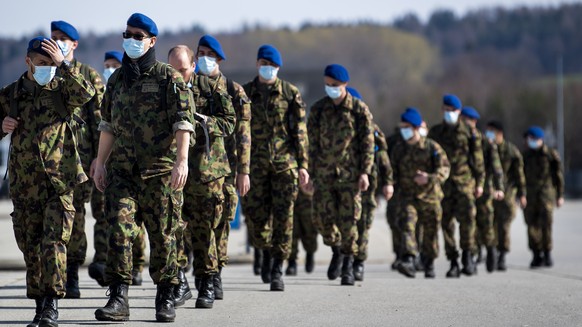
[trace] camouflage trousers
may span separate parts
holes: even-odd
[[[13,227],[18,246],[23,254],[26,266],[26,294],[28,298],[39,299],[46,295],[58,298],[64,298],[66,290],[67,245],[69,241],[75,214],[73,203],[73,191],[59,196],[55,194],[55,190],[48,180],[38,184],[38,196],[34,198],[20,198],[15,195],[11,195],[14,207],[12,214]]]
[[[270,249],[273,258],[284,260],[289,258],[291,250],[293,230],[293,219],[294,205],[298,192],[298,175],[297,168],[278,173],[271,170],[263,171],[256,169],[251,172],[251,187],[247,195],[242,201],[252,246],[258,249]]]
[[[389,200],[387,204],[386,213],[387,221],[391,231],[392,235],[392,248],[394,253],[398,258],[402,252],[401,248],[402,242],[402,233],[399,226],[398,222],[399,218],[398,213],[398,202],[396,192],[393,197]]]
[[[510,232],[511,224],[515,217],[515,191],[506,193],[504,199],[500,201],[493,201],[494,211],[494,223],[496,235],[495,236],[497,248],[499,251],[510,252]]]
[[[239,198],[234,183],[234,177],[227,177],[223,186],[224,198],[222,219],[218,226],[216,235],[217,239],[216,241],[218,245],[218,261],[220,267],[225,267],[228,263],[228,240],[230,232],[230,222],[234,221]]]
[[[486,191],[480,198],[476,199],[476,227],[475,240],[477,245],[482,246],[491,247],[495,245],[494,213],[493,200],[492,192],[488,192]]]
[[[80,184],[75,187],[73,197],[73,204],[75,208],[75,216],[70,239],[67,248],[67,265],[73,264],[82,265],[85,261],[87,249],[87,239],[85,231],[85,215],[86,217],[85,203],[90,201],[93,184],[93,180],[88,181]]]
[[[551,251],[553,247],[552,240],[553,211],[555,199],[546,199],[534,196],[530,196],[528,192],[527,201],[527,205],[524,212],[525,221],[527,225],[528,235],[528,240],[529,248],[533,251]]]
[[[192,241],[192,237],[190,231],[188,227],[188,223],[183,220],[183,214],[179,221],[177,230],[176,231],[177,262],[179,268],[186,270],[188,267],[189,259],[192,254],[192,246],[191,248]]]
[[[313,221],[313,207],[312,196],[307,195],[300,191],[298,194],[294,207],[292,248],[289,260],[297,260],[299,251],[299,240],[307,253],[315,253],[317,249],[317,239],[318,233]]]
[[[448,260],[455,260],[460,256],[456,244],[456,233],[455,218],[459,222],[460,234],[460,246],[463,251],[475,252],[476,207],[473,192],[462,192],[458,190],[449,188],[445,186],[445,196],[441,203],[443,212],[442,221],[442,227],[445,245],[445,251]]]
[[[207,183],[201,183],[189,178],[184,191],[184,204],[182,214],[191,235],[192,244],[194,276],[198,277],[202,277],[206,275],[212,275],[218,273],[218,259],[217,230],[222,220],[223,205],[224,201],[223,185],[225,179],[223,177]]]
[[[439,250],[438,241],[438,231],[442,216],[442,211],[441,204],[437,202],[434,203],[422,201],[417,199],[403,199],[401,203],[400,216],[400,228],[402,231],[402,255],[418,256],[419,252],[425,257],[430,259],[434,259],[438,257]],[[423,228],[421,235],[416,234],[419,228]]]
[[[113,283],[118,282],[131,284],[133,264],[133,248],[140,234],[142,222],[147,232],[150,246],[150,259],[149,272],[154,284],[163,283],[178,284],[177,271],[176,241],[175,234],[180,218],[183,201],[183,195],[182,190],[173,190],[170,186],[171,178],[170,174],[154,177],[143,180],[136,174],[132,176],[121,176],[114,173],[109,178],[110,182],[105,191],[106,203],[106,216],[109,222],[108,236],[108,251],[106,269],[106,282]]]
[[[331,180],[314,180],[314,184],[315,190],[313,198],[315,219],[315,223],[319,231],[323,238],[324,244],[331,246],[340,246],[340,251],[346,255],[358,255],[358,249],[357,243],[358,235],[357,223],[361,216],[362,209],[361,200],[361,195],[356,182],[342,182]]]

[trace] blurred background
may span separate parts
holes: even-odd
[[[281,51],[284,63],[279,76],[297,85],[309,106],[325,95],[323,87],[323,68],[330,63],[340,63],[349,69],[351,76],[350,85],[358,89],[370,107],[376,121],[386,134],[391,134],[399,119],[399,114],[408,106],[418,107],[430,126],[441,121],[440,103],[443,93],[455,93],[468,105],[475,107],[482,115],[481,127],[490,119],[503,121],[508,139],[523,147],[522,134],[529,125],[536,124],[546,129],[547,143],[559,149],[563,157],[569,197],[582,197],[582,153],[577,122],[582,120],[582,5],[580,1],[425,1],[312,1],[304,0],[268,2],[255,0],[210,2],[196,1],[100,1],[92,3],[67,0],[49,3],[40,1],[4,3],[0,23],[0,85],[6,85],[17,79],[25,70],[24,58],[28,39],[38,35],[50,35],[50,21],[64,20],[76,26],[81,36],[75,57],[102,72],[104,51],[120,50],[126,19],[134,12],[142,12],[156,21],[160,30],[156,47],[158,60],[165,61],[168,50],[174,45],[185,44],[194,49],[201,35],[210,33],[220,40],[227,56],[220,70],[236,81],[244,83],[256,76],[256,51],[261,44],[271,43]],[[8,144],[6,138],[0,146],[0,166],[5,172]],[[7,194],[3,186],[0,193]]]

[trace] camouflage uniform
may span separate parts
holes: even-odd
[[[429,138],[421,138],[417,143],[411,144],[404,142],[399,142],[392,151],[392,165],[394,172],[394,180],[399,189],[398,205],[399,225],[402,232],[402,256],[408,256],[417,257],[419,250],[415,231],[418,224],[423,227],[423,239],[420,251],[425,259],[434,259],[438,257],[438,230],[442,215],[441,201],[444,196],[442,188],[450,173],[450,166],[445,152],[436,142]],[[418,170],[429,173],[429,182],[425,185],[418,185],[413,181]]]
[[[475,248],[476,209],[474,192],[477,187],[484,187],[485,174],[483,154],[481,142],[475,137],[470,128],[461,118],[458,123],[452,126],[445,123],[438,124],[430,129],[428,137],[436,141],[445,151],[451,166],[450,178],[444,183],[444,198],[442,202],[443,217],[442,225],[445,243],[445,252],[449,260],[456,260],[459,255],[456,245],[455,236],[455,226],[454,219],[456,218],[460,226],[460,246],[463,251],[473,252]]]
[[[308,194],[301,190],[300,189],[295,203],[293,217],[294,221],[293,228],[293,237],[291,253],[289,259],[292,260],[297,260],[299,250],[298,246],[300,240],[303,246],[303,247],[307,253],[315,253],[317,249],[317,239],[318,233],[313,221],[313,194]]]
[[[244,90],[251,100],[251,139],[251,154],[252,160],[250,166],[251,186],[247,195],[242,202],[253,246],[259,249],[270,249],[274,259],[287,260],[290,254],[292,241],[294,204],[298,191],[298,169],[308,169],[308,155],[307,151],[308,141],[305,120],[305,105],[297,88],[288,82],[278,79],[273,85],[259,84],[258,77],[244,85]]]
[[[505,140],[500,144],[497,145],[499,155],[503,170],[503,190],[505,195],[503,200],[493,202],[494,206],[494,221],[496,232],[497,249],[501,252],[510,252],[510,227],[515,215],[515,203],[516,197],[519,198],[526,195],[525,182],[525,178],[523,170],[523,159],[521,153],[515,145]]]
[[[388,148],[384,133],[380,130],[379,126],[373,123],[374,133],[374,164],[372,168],[372,172],[369,176],[370,185],[367,191],[362,193],[362,210],[361,219],[357,222],[358,234],[358,238],[357,242],[358,248],[358,253],[355,259],[364,262],[367,258],[367,251],[369,239],[369,233],[374,217],[374,211],[377,207],[376,196],[376,191],[378,187],[382,188],[384,185],[393,185],[392,176],[392,169],[388,155]]]
[[[528,226],[528,234],[529,248],[533,251],[551,251],[553,246],[552,239],[553,209],[557,199],[563,197],[564,191],[564,180],[562,170],[560,157],[556,150],[550,148],[544,144],[541,149],[536,150],[528,149],[523,152],[524,170],[526,182],[527,198],[527,205],[524,211],[525,220]]]
[[[402,252],[400,248],[402,244],[402,233],[400,230],[398,222],[398,203],[399,194],[398,190],[399,188],[396,183],[394,186],[394,193],[391,199],[387,203],[386,213],[387,221],[391,231],[392,235],[392,248],[397,260],[401,257]],[[393,155],[393,150],[399,143],[403,141],[398,128],[396,128],[394,133],[386,139],[388,150],[389,158],[392,162],[394,160]]]
[[[83,105],[92,99],[95,93],[94,87],[73,69],[67,69],[62,72],[63,78],[55,77],[48,85],[40,86],[26,77],[26,73],[15,82],[0,91],[0,108],[1,120],[8,116],[19,120],[19,125],[11,136],[11,154],[9,160],[10,194],[14,207],[12,214],[13,227],[17,243],[24,256],[27,270],[27,298],[39,299],[46,296],[62,299],[65,295],[67,245],[70,239],[75,212],[73,204],[73,190],[79,184],[89,180],[83,170],[73,135],[74,132],[68,121],[75,108]]]
[[[108,177],[108,185],[105,190],[106,202],[106,216],[110,223],[108,237],[109,242],[106,272],[106,281],[112,283],[132,284],[132,264],[131,260],[133,243],[139,232],[139,224],[143,222],[147,231],[150,244],[150,263],[149,272],[155,284],[164,283],[178,284],[177,275],[175,233],[181,212],[183,200],[182,190],[173,190],[170,185],[172,171],[176,158],[176,142],[174,135],[177,130],[193,131],[193,99],[180,74],[168,65],[157,61],[146,67],[140,67],[140,74],[135,81],[125,81],[132,77],[125,75],[124,67],[117,69],[109,79],[102,108],[102,119],[98,130],[114,135],[114,141],[111,154],[107,163],[109,171]],[[153,48],[148,51],[145,56],[155,55]]]
[[[341,253],[345,255],[357,255],[358,247],[356,242],[358,237],[357,222],[361,216],[361,195],[358,185],[359,175],[372,173],[374,153],[374,140],[372,116],[365,103],[348,94],[340,105],[335,105],[329,96],[321,99],[312,106],[308,124],[310,143],[309,153],[312,164],[310,170],[315,190],[313,199],[316,225],[323,238],[325,244],[329,246],[340,246]]]

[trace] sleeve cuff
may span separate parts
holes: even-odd
[[[193,133],[194,131],[194,127],[192,123],[186,121],[182,121],[173,124],[173,131],[174,135],[177,131],[181,130],[186,131]]]
[[[99,124],[98,129],[101,132],[107,132],[111,134],[114,134],[113,128],[111,124],[109,122],[102,120],[101,121]]]

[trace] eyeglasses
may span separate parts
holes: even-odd
[[[141,41],[145,38],[150,38],[150,36],[139,33],[134,33],[136,34],[129,32],[123,32],[122,34],[124,39],[127,39],[132,38],[138,41]]]

